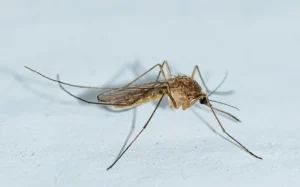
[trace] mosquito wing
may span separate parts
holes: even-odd
[[[149,82],[151,83],[147,83],[139,85],[135,85],[122,88],[118,88],[109,90],[102,93],[97,96],[99,103],[113,105],[117,108],[127,108],[145,103],[149,101],[155,100],[160,98],[163,94],[167,92],[167,88],[164,82]]]

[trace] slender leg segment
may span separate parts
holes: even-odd
[[[222,110],[218,109],[214,107],[212,107],[213,109],[217,111],[227,115],[232,118],[238,122],[240,122],[242,121],[233,115],[229,113]]]
[[[111,92],[112,91],[123,89],[131,85],[137,81],[148,73],[152,71],[154,68],[159,67],[160,71],[159,72],[159,76],[160,74],[161,73],[163,77],[165,82],[167,81],[167,79],[164,72],[163,68],[161,64],[157,64],[155,65],[151,68],[145,72],[141,75],[139,76],[135,79],[126,85],[122,87],[109,90],[105,91],[106,92],[101,93],[101,95],[107,93]]]
[[[229,137],[235,142],[239,145],[247,152],[251,155],[254,156],[254,157],[262,160],[262,158],[256,155],[249,150],[242,144],[238,141],[232,136],[228,133],[227,133],[225,129],[222,125],[216,114],[214,110],[215,110],[209,102],[207,105],[209,107],[210,107],[211,110],[219,125],[223,132],[224,133]]]
[[[124,154],[131,146],[136,140],[144,130],[145,130],[153,116],[160,104],[164,96],[164,94],[163,94],[158,102],[158,103],[152,113],[147,121],[140,132],[139,132],[131,142],[121,154],[117,158],[107,169],[108,170],[112,168]]]
[[[171,78],[172,74],[171,76],[171,71],[167,61],[164,61],[161,66],[163,68],[165,64],[168,72],[168,78]],[[156,79],[157,82],[160,76],[161,72],[161,71],[160,71]]]
[[[111,105],[113,104],[109,104],[100,102],[94,102],[86,100],[77,96],[73,94],[67,90],[62,86],[62,83],[59,79],[59,75],[57,75],[57,81],[61,89],[69,95],[81,101],[89,104],[104,105]]]
[[[80,100],[87,103],[94,104],[111,105],[99,102],[94,102],[88,101],[84,99],[78,97],[66,90],[62,85],[66,85],[79,88],[83,88],[100,89],[107,89],[107,90],[98,95],[100,95],[116,90],[123,89],[131,85],[137,81],[145,75],[154,69],[154,68],[159,67],[160,71],[159,72],[159,76],[161,72],[162,76],[163,76],[165,83],[167,79],[166,77],[163,69],[161,64],[156,64],[151,68],[141,75],[126,85],[120,88],[103,87],[85,86],[77,85],[64,82],[60,81],[58,76],[57,75],[57,80],[51,78],[41,73],[26,66],[23,66],[27,69],[49,80],[55,82],[59,83],[59,85],[63,90],[64,91],[71,96]]]
[[[191,77],[191,78],[195,79],[194,78],[196,71],[198,72],[200,79],[207,93],[209,92],[209,90],[206,84],[205,83],[205,82],[201,74],[198,66],[196,65],[193,70]]]
[[[170,100],[175,108],[176,108],[176,103],[174,99],[171,95],[171,91],[168,83],[166,80],[167,91],[168,89],[168,94],[167,94],[170,99]],[[170,68],[168,63],[165,59],[165,62],[164,60],[161,66],[163,70],[163,68],[165,64],[168,72],[168,78],[171,78],[172,76]],[[156,83],[159,79],[161,74],[161,70],[158,74],[157,78],[156,79]]]
[[[123,87],[121,88],[123,88],[127,87],[131,85],[139,79],[154,69],[154,68],[159,67],[160,69],[159,75],[161,73],[163,77],[164,81],[167,81],[167,79],[164,72],[163,68],[161,64],[157,64],[151,68],[141,75],[135,79],[134,80]]]
[[[133,111],[133,117],[132,126],[128,135],[123,145],[118,154],[117,158],[121,155],[126,146],[126,144],[127,144],[130,137],[135,127],[136,117],[136,108],[134,108]]]
[[[83,88],[101,89],[109,89],[109,92],[112,88],[113,90],[117,89],[121,89],[119,88],[103,87],[85,86],[77,85],[64,82],[53,79],[37,71],[26,66],[23,66],[27,69],[49,80],[54,82],[58,82],[58,83],[74,87]],[[121,88],[125,88],[131,85],[141,78],[142,77],[151,71],[158,66],[160,69],[159,76],[161,72],[165,82],[167,79],[163,70],[162,65],[158,64],[157,64],[151,68],[141,75],[126,85]]]
[[[202,83],[203,83],[203,85],[208,95],[209,96],[213,94],[224,95],[226,95],[234,93],[234,91],[232,90],[219,92],[217,91],[224,82],[226,80],[228,73],[227,71],[225,75],[225,76],[219,85],[212,91],[210,91],[205,83],[205,82],[202,76],[198,66],[196,65],[193,70],[191,77],[191,78],[195,79],[194,78],[196,72],[196,70],[198,74]]]
[[[26,66],[23,66],[27,69],[47,79],[51,81],[56,82],[61,84],[66,85],[73,87],[82,88],[100,89],[111,89],[113,88],[105,87],[100,87],[88,86],[84,86],[72,84],[68,83],[53,79],[41,73]]]

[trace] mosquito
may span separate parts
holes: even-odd
[[[237,108],[228,104],[208,99],[212,94],[216,93],[217,89],[221,86],[227,77],[227,73],[222,82],[212,91],[209,90],[205,83],[198,66],[194,66],[191,76],[181,75],[172,75],[168,62],[166,60],[161,64],[157,64],[123,87],[118,87],[114,88],[110,87],[104,87],[82,86],[68,83],[60,81],[58,74],[56,80],[46,76],[37,71],[25,66],[29,70],[49,80],[59,83],[59,86],[68,94],[73,97],[89,104],[110,105],[120,109],[126,109],[138,106],[154,100],[158,100],[158,102],[150,116],[140,131],[128,145],[119,155],[115,160],[107,169],[108,170],[112,168],[127,151],[147,127],[159,106],[164,96],[168,97],[170,107],[177,109],[182,108],[182,110],[186,110],[197,102],[209,108],[221,129],[226,135],[243,149],[255,158],[263,160],[262,158],[253,153],[226,131],[216,114],[216,111],[227,115],[237,121],[241,121],[237,118],[229,113],[212,106],[211,102],[214,102],[226,105],[230,107]],[[66,85],[81,88],[101,89],[105,90],[97,96],[98,102],[89,101],[74,95],[65,89],[62,85]],[[142,84],[133,84],[136,82],[155,68],[159,68],[159,72],[155,81]],[[195,79],[195,75],[197,72],[206,91],[204,92],[201,86]],[[167,78],[164,70],[164,66],[167,71],[169,77]],[[163,80],[159,80],[161,75]]]

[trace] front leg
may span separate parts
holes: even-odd
[[[166,84],[165,82],[167,89],[167,91],[166,96],[167,94],[170,100],[169,101],[170,107],[174,106],[172,107],[177,108],[177,105],[175,100],[172,95],[169,84],[168,83],[167,81]]]
[[[168,63],[165,59],[165,62],[164,60],[161,66],[163,70],[164,65],[166,65],[166,68],[168,72],[168,78],[171,78],[172,74],[171,76],[171,71]],[[156,80],[157,82],[160,77],[161,72],[159,72],[158,76],[157,76]]]

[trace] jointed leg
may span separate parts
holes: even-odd
[[[47,79],[51,81],[56,82],[60,84],[66,85],[79,88],[84,88],[99,89],[111,89],[113,88],[105,87],[100,87],[88,86],[84,86],[72,84],[68,83],[53,79],[41,73],[26,66],[23,66],[27,69]]]
[[[198,66],[196,65],[193,70],[191,77],[191,78],[195,79],[194,78],[196,71],[198,72],[199,76],[204,87],[207,93],[209,92],[209,90],[205,83],[203,78],[201,74]]]
[[[164,79],[165,82],[167,79],[165,75],[164,71],[161,64],[157,64],[155,65],[144,73],[129,83],[123,87],[121,88],[125,88],[131,85],[145,75],[154,69],[154,68],[159,67],[160,69],[159,74],[161,73]]]
[[[120,88],[116,88],[108,90],[100,94],[101,95],[102,95],[109,92],[120,89],[123,89],[131,85],[137,81],[145,75],[154,69],[154,68],[159,67],[160,71],[159,72],[159,76],[160,74],[161,73],[164,79],[165,82],[167,79],[164,72],[163,68],[161,64],[157,64],[155,65],[151,68],[145,72],[141,75],[139,76],[135,79],[126,85]]]
[[[168,94],[167,94],[169,97],[174,107],[176,108],[176,103],[172,96],[171,95],[170,88],[166,80],[167,91],[168,89]],[[168,63],[165,59],[165,61],[163,61],[162,65],[161,65],[163,69],[164,66],[165,64],[168,72],[168,78],[171,78],[172,76],[170,68]],[[158,75],[156,79],[157,82],[160,77],[161,72],[161,70],[158,74]]]
[[[193,70],[191,77],[191,78],[195,79],[194,78],[196,71],[197,71],[205,89],[208,95],[209,96],[213,94],[224,95],[232,94],[234,91],[232,90],[220,92],[215,91],[218,90],[222,84],[223,84],[227,77],[228,73],[226,72],[225,76],[219,85],[212,91],[210,91],[205,83],[203,78],[201,74],[198,66],[196,65]]]
[[[163,68],[165,64],[168,72],[168,78],[171,78],[172,74],[171,76],[171,71],[167,61],[164,61],[161,66]],[[159,72],[158,76],[157,76],[156,80],[157,82],[160,76],[161,72]]]
[[[263,160],[262,159],[262,158],[256,155],[249,150],[243,145],[232,136],[228,133],[227,133],[225,129],[222,125],[215,112],[214,109],[210,103],[208,103],[207,106],[210,107],[210,108],[213,113],[213,114],[217,121],[219,125],[223,132],[224,133],[239,145],[247,152],[256,158]]]
[[[154,110],[150,116],[146,123],[143,127],[142,129],[135,137],[131,142],[126,148],[119,156],[107,169],[108,170],[114,166],[117,162],[124,154],[131,146],[136,140],[144,130],[145,130],[153,116],[161,102],[164,96],[164,94],[163,94],[158,102],[158,103]]]
[[[126,144],[127,144],[130,137],[135,127],[136,117],[136,108],[134,108],[133,111],[133,117],[132,126],[128,135],[127,136],[127,137],[119,153],[118,154],[117,158],[120,156],[125,148]]]
[[[213,109],[226,115],[227,115],[238,122],[240,122],[242,121],[238,119],[238,118],[231,114],[227,112],[214,107],[212,107]]]
[[[103,87],[86,86],[76,85],[72,84],[56,80],[44,75],[41,73],[26,66],[23,66],[27,69],[45,78],[54,82],[58,82],[58,83],[74,87],[83,88],[101,89],[109,89],[109,92],[111,89],[114,90],[119,88]],[[157,64],[151,68],[147,71],[132,81],[123,87],[124,88],[129,86],[135,82],[146,74],[148,73],[156,67],[158,66],[160,69],[159,76],[161,72],[165,82],[167,80],[165,74],[163,70],[162,65],[158,64]],[[169,68],[168,69],[169,71]]]

